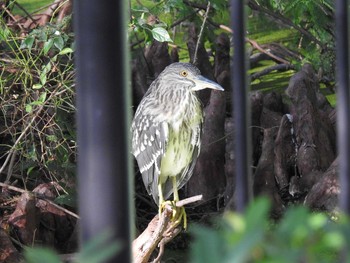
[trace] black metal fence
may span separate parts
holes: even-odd
[[[130,96],[128,87],[129,83],[128,50],[126,36],[127,9],[124,1],[106,0],[104,1],[75,1],[74,5],[75,13],[75,26],[77,49],[77,102],[78,110],[77,114],[79,154],[78,160],[79,202],[81,221],[81,236],[83,244],[95,236],[107,230],[111,236],[111,241],[122,241],[123,250],[109,262],[131,262],[130,252],[131,222],[132,207],[130,195],[131,180],[131,155],[129,151],[129,122],[131,118]]]
[[[337,92],[337,133],[339,157],[339,176],[341,188],[340,201],[340,206],[346,213],[350,213],[350,160],[350,138],[349,134],[350,124],[349,90],[349,38],[348,27],[349,23],[348,14],[348,0],[338,0],[335,2],[336,6],[336,47],[337,65],[336,63],[337,71]]]
[[[78,119],[79,163],[78,165],[79,185],[79,201],[81,220],[81,235],[83,244],[92,237],[107,229],[112,233],[112,240],[123,240],[123,251],[109,262],[131,262],[130,249],[133,204],[130,197],[132,182],[129,147],[130,95],[128,91],[129,80],[128,51],[126,40],[126,19],[127,10],[125,1],[111,0],[103,1],[75,1],[74,5],[75,13],[75,29],[77,41]],[[231,0],[231,15],[235,53],[233,59],[232,75],[234,114],[236,125],[236,204],[239,211],[244,209],[249,200],[248,174],[250,173],[249,165],[247,92],[245,58],[245,21],[243,9],[244,1],[238,0]],[[340,184],[342,188],[340,199],[340,206],[346,213],[350,213],[350,161],[350,139],[349,135],[350,125],[349,112],[349,66],[348,55],[349,51],[348,20],[348,0],[336,0],[336,33],[338,97],[337,102],[338,143],[340,166]]]

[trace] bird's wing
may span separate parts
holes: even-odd
[[[183,172],[179,180],[178,179],[179,184],[178,189],[180,189],[187,183],[191,176],[192,176],[195,165],[200,152],[201,138],[201,136],[202,124],[199,125],[193,129],[191,143],[194,147],[192,155],[192,160],[188,167],[184,170],[188,170]]]
[[[144,115],[141,108],[136,113],[132,125],[132,151],[138,163],[139,168],[142,175],[143,181],[149,194],[152,194],[155,201],[158,205],[158,179],[160,172],[161,159],[164,153],[168,139],[168,124],[165,122],[156,121],[154,116],[150,115]]]

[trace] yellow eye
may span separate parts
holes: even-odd
[[[180,75],[184,77],[187,77],[188,76],[188,72],[184,70],[180,72]]]

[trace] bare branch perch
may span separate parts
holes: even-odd
[[[133,257],[134,263],[144,263],[148,262],[152,254],[158,245],[159,251],[157,258],[153,262],[159,262],[163,254],[164,249],[164,245],[173,239],[181,232],[182,228],[181,224],[175,225],[171,221],[172,213],[172,209],[170,206],[166,206],[159,219],[158,214],[153,218],[146,229],[134,240],[132,245],[133,253]],[[198,195],[177,202],[175,206],[180,207],[198,201],[202,199],[202,195]]]

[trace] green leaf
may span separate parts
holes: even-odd
[[[238,217],[232,217],[234,216],[228,217],[230,219],[229,223],[236,227],[232,228],[235,231],[230,235],[227,238],[228,241],[234,242],[234,246],[229,251],[226,258],[223,262],[237,263],[244,262],[249,262],[252,252],[255,248],[259,246],[259,243],[263,242],[264,236],[267,230],[267,223],[268,213],[270,209],[270,203],[268,199],[262,197],[255,200],[255,202],[250,204],[245,212],[244,219],[241,223],[237,222]]]
[[[98,263],[106,261],[119,252],[122,247],[121,243],[112,239],[112,231],[108,231],[106,230],[96,236],[86,244],[84,245],[75,262],[94,263]]]
[[[71,53],[73,53],[73,49],[69,48],[66,48],[62,49],[59,53],[59,55],[63,55]]]
[[[30,263],[48,263],[46,262],[55,263],[60,263],[62,262],[58,256],[55,252],[49,249],[45,248],[26,248],[24,252],[25,262]]]
[[[58,140],[57,136],[55,135],[47,135],[46,138],[47,140],[53,142],[57,142]]]
[[[138,25],[140,26],[147,25],[147,21],[143,18],[139,18],[137,21]]]
[[[168,33],[164,28],[160,27],[156,27],[151,30],[153,38],[158,41],[161,42],[173,42]]]
[[[50,62],[46,64],[43,68],[43,72],[45,72],[45,74],[46,74],[51,71],[51,67],[52,69],[51,64]]]
[[[57,197],[55,200],[56,203],[62,205],[67,205],[71,207],[76,207],[76,198],[73,196],[69,194],[65,194],[67,195],[62,195]]]
[[[31,172],[31,171],[36,167],[32,166],[28,168],[27,170],[27,174],[28,176]]]
[[[41,85],[45,85],[47,80],[46,72],[42,71],[44,72],[41,72],[40,77],[40,81]]]
[[[54,43],[54,40],[50,38],[49,40],[44,43],[43,49],[44,55],[48,55],[47,54],[52,47]]]
[[[8,38],[10,34],[10,29],[9,31],[8,27],[4,27],[6,28],[0,28],[0,41],[4,41]]]
[[[245,216],[247,228],[248,231],[251,230],[254,232],[258,231],[258,230],[262,231],[266,227],[268,215],[270,208],[270,203],[268,199],[264,197],[259,197],[261,198],[256,199],[256,201],[252,203],[250,203],[246,211]]]
[[[32,105],[30,104],[26,104],[25,109],[27,113],[31,113],[33,108],[32,109]]]
[[[213,229],[201,227],[196,225],[192,230],[196,241],[192,244],[191,251],[192,263],[211,263],[222,262],[225,254],[224,251],[224,239],[221,237],[219,232]]]
[[[33,36],[29,36],[23,40],[20,47],[22,49],[28,48],[30,51],[34,43],[34,39],[35,40]]]
[[[32,102],[29,104],[32,106],[38,106],[43,104],[41,101],[37,100]]]
[[[43,69],[41,73],[40,74],[40,81],[42,85],[45,85],[47,80],[47,73],[51,71],[51,63],[47,63],[44,67],[43,65]]]
[[[47,92],[42,92],[40,95],[39,99],[38,100],[39,102],[44,103],[46,99],[47,95]]]
[[[55,38],[54,36],[53,42],[56,48],[57,48],[61,51],[64,47],[64,41],[62,37],[63,36],[56,36]]]
[[[145,42],[146,44],[150,44],[154,38],[151,30],[146,30],[148,29],[144,30],[143,29],[144,39],[145,37]]]
[[[328,247],[341,250],[339,249],[343,248],[346,243],[346,241],[343,234],[339,231],[332,231],[334,232],[329,232],[325,233],[324,240]]]
[[[34,84],[32,87],[32,89],[40,89],[44,86],[42,84],[36,83],[38,84]]]
[[[149,9],[147,9],[147,8],[143,6],[138,6],[140,7],[132,8],[130,9],[134,12],[136,12],[149,13]]]

